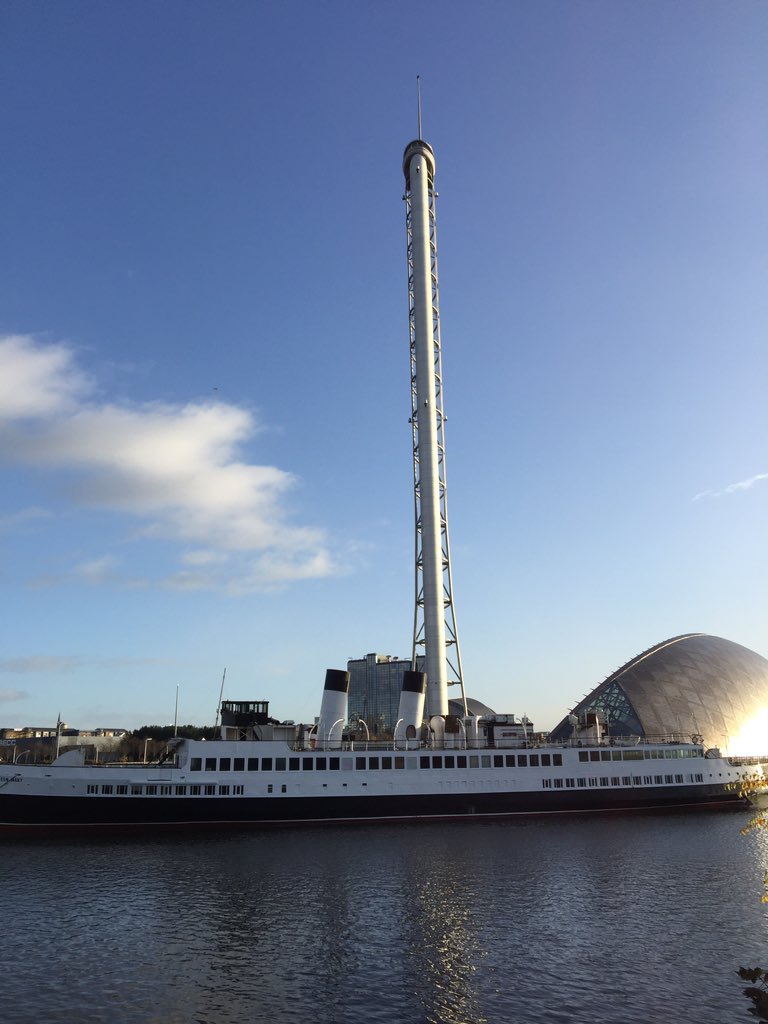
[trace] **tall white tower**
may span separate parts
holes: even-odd
[[[458,683],[465,698],[454,606],[449,546],[446,488],[442,375],[438,288],[435,193],[435,158],[431,146],[420,138],[407,145],[404,155],[410,342],[411,385],[416,544],[416,592],[412,664],[423,650],[427,680],[427,717],[444,716],[448,710],[448,684]]]

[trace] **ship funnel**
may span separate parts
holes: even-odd
[[[316,735],[316,745],[318,749],[338,749],[341,745],[343,729],[347,716],[347,699],[350,676],[348,672],[341,670],[328,669],[326,673],[324,689]]]
[[[399,748],[419,748],[419,735],[423,719],[427,677],[425,673],[413,671],[406,671],[403,676],[403,681],[399,705],[398,718],[394,733],[395,746]]]

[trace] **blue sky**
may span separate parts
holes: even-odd
[[[548,728],[614,668],[657,641],[688,631],[714,632],[768,656],[768,356],[768,62],[768,4],[748,0],[430,3],[11,2],[0,6],[2,269],[0,276],[0,589],[0,724],[120,725],[171,721],[178,684],[181,720],[212,724],[223,668],[230,698],[267,698],[275,715],[307,720],[317,714],[325,670],[371,651],[409,656],[413,596],[407,309],[401,152],[416,132],[415,75],[423,76],[424,135],[435,148],[450,521],[456,606],[468,694]]]

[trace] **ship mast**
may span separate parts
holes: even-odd
[[[433,148],[421,138],[421,106],[419,90],[418,119],[419,137],[407,145],[402,162],[405,181],[411,382],[411,415],[415,508],[415,604],[412,661],[415,670],[417,657],[423,655],[427,681],[427,717],[444,716],[448,713],[448,685],[459,683],[466,715],[466,702],[454,606],[449,544],[445,465],[445,442],[437,262],[435,164]]]

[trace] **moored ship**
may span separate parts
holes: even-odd
[[[210,741],[180,739],[171,742],[156,764],[85,764],[82,747],[64,753],[51,764],[0,765],[0,830],[23,831],[270,826],[313,823],[495,818],[531,814],[707,808],[745,805],[737,786],[743,775],[761,770],[755,759],[729,758],[694,741],[606,737],[598,719],[579,723],[571,740],[563,745],[526,737],[525,723],[510,721],[511,716],[489,719],[448,717],[441,743],[431,730],[405,727],[397,740],[379,745],[351,738],[329,727],[326,732],[271,720],[267,701],[224,701],[220,739]]]

